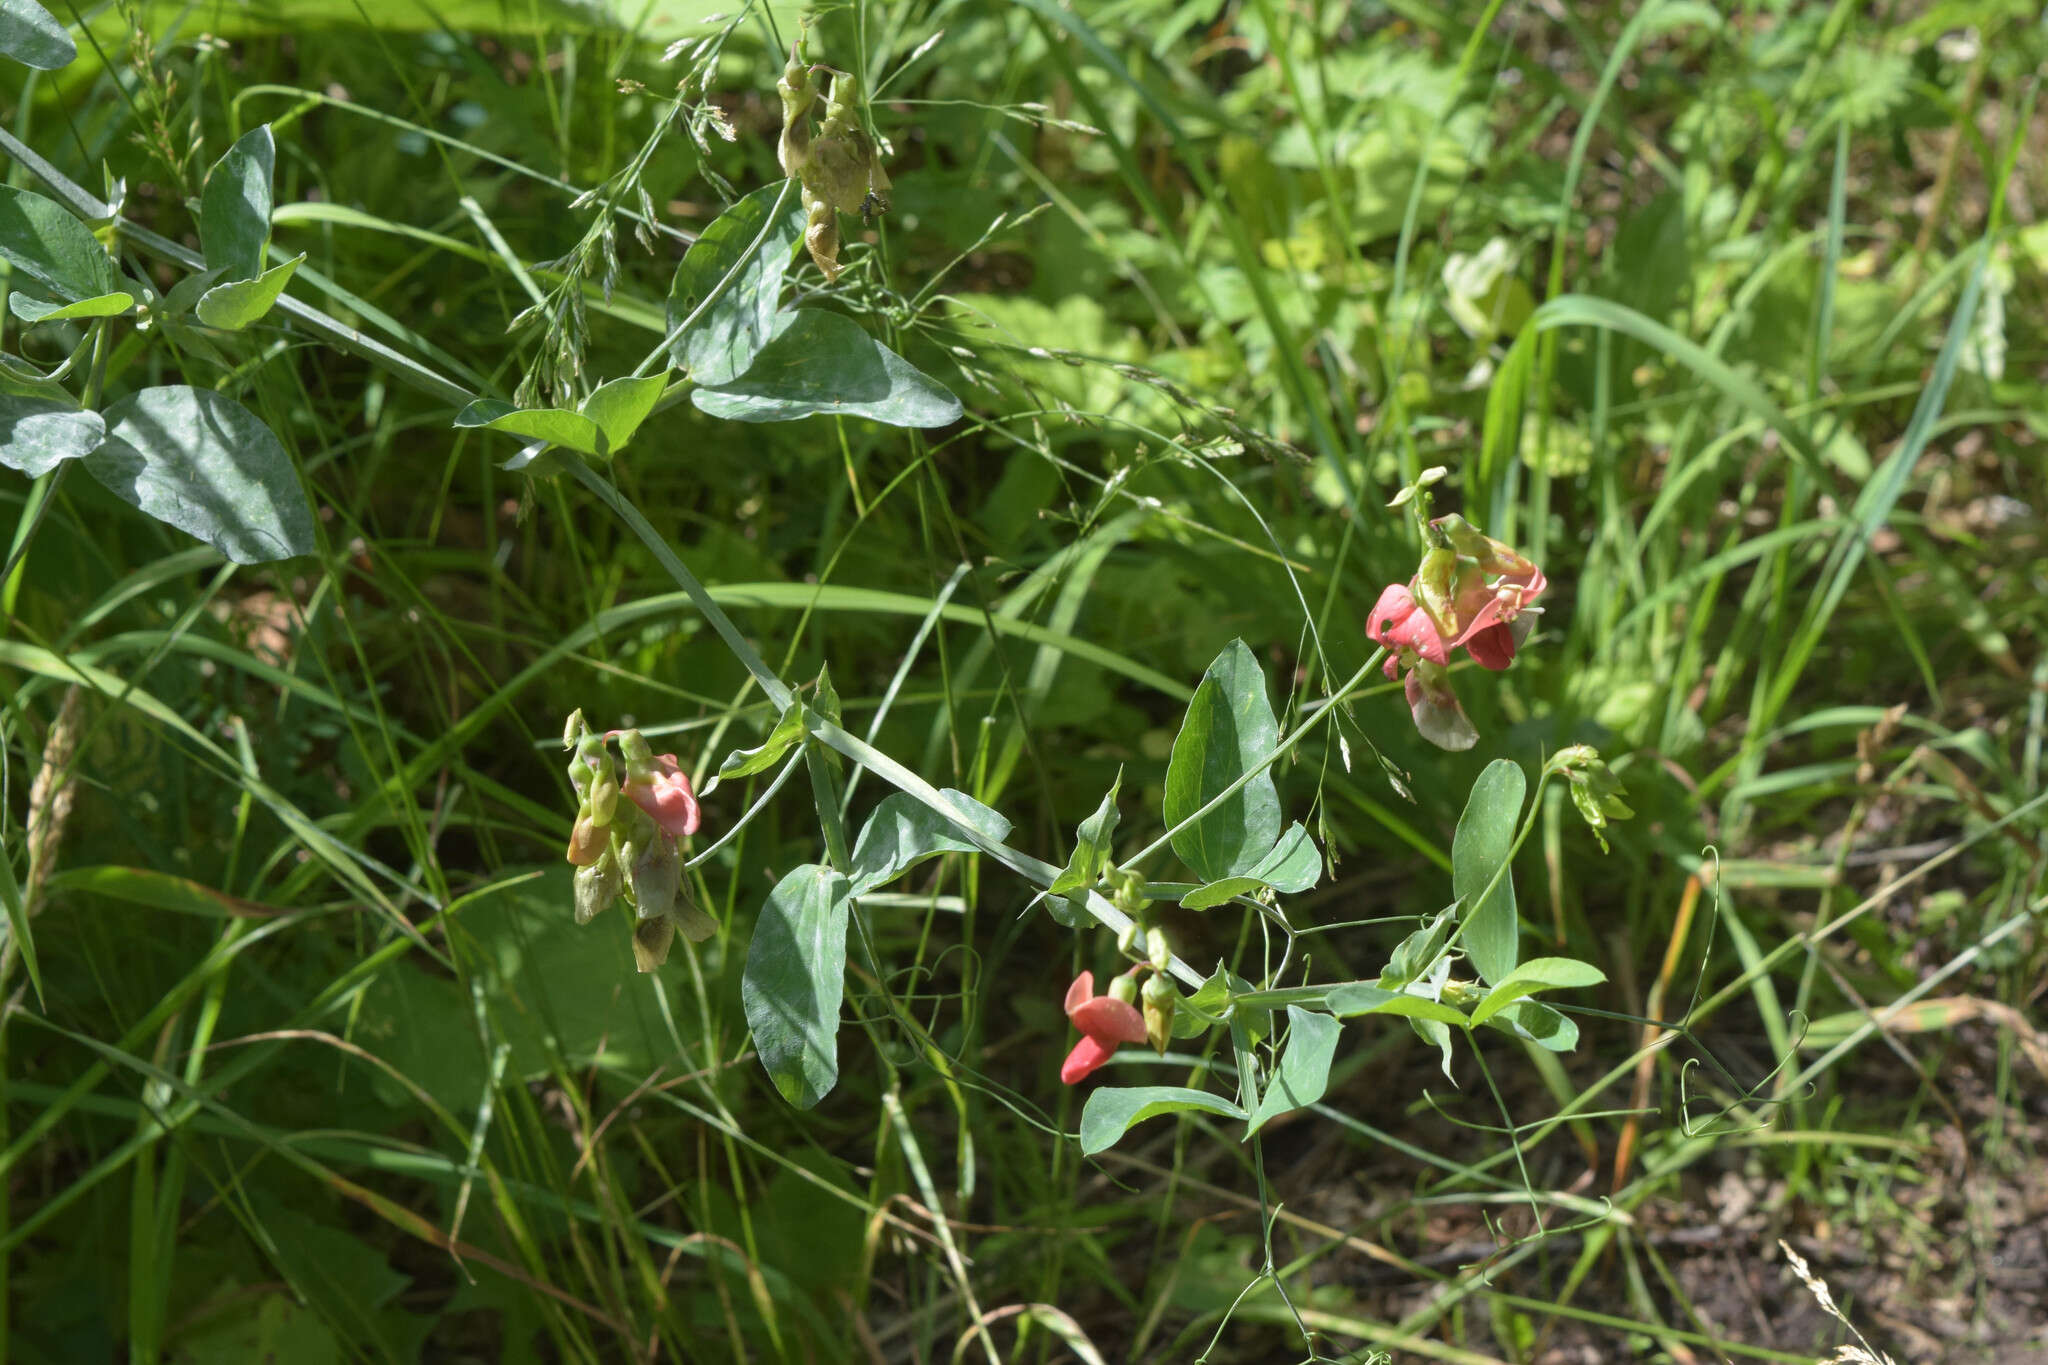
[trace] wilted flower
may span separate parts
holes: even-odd
[[[1144,1018],[1131,1002],[1110,995],[1096,996],[1092,971],[1083,971],[1074,980],[1064,998],[1065,1013],[1083,1035],[1064,1061],[1060,1077],[1065,1084],[1076,1084],[1104,1064],[1121,1043],[1140,1043],[1148,1040]]]
[[[628,779],[622,792],[651,817],[673,838],[688,837],[699,828],[701,813],[692,785],[673,754],[654,755],[638,730],[614,731],[625,759]]]

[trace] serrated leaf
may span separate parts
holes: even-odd
[[[1495,985],[1473,1011],[1472,1021],[1475,1025],[1486,1022],[1514,1001],[1542,990],[1582,988],[1600,984],[1606,980],[1604,973],[1590,964],[1567,958],[1543,956],[1518,965]]]
[[[1080,1125],[1080,1138],[1083,1155],[1093,1155],[1112,1147],[1132,1126],[1154,1117],[1177,1112],[1198,1111],[1241,1120],[1247,1116],[1239,1106],[1218,1096],[1201,1091],[1174,1087],[1106,1087],[1095,1090],[1086,1101]]]
[[[561,409],[523,409],[497,399],[476,399],[457,414],[454,425],[463,429],[482,428],[499,431],[527,440],[544,441],[592,456],[600,456],[602,434],[595,422],[582,414]]]
[[[1282,1055],[1247,1129],[1247,1139],[1266,1123],[1284,1113],[1319,1102],[1327,1088],[1328,1074],[1342,1028],[1338,1020],[1330,1015],[1288,1006],[1289,1029]]]
[[[726,384],[743,375],[776,331],[781,286],[803,228],[804,216],[796,181],[788,180],[756,190],[724,210],[693,243],[676,271],[667,300],[667,327],[673,334],[722,283],[725,287],[700,317],[671,342],[672,363],[700,385]]]
[[[1247,646],[1238,639],[1224,649],[1206,671],[1174,743],[1165,784],[1163,815],[1169,827],[1178,826],[1263,760],[1278,744],[1279,728],[1267,696],[1265,677]],[[1273,849],[1282,830],[1278,791],[1269,771],[1262,771],[1204,817],[1176,833],[1171,843],[1176,853],[1206,883],[1246,874]]]
[[[784,876],[769,895],[750,943],[742,981],[742,1003],[760,1060],[779,1091],[797,1108],[811,1108],[833,1088],[838,1074],[836,1042],[844,991],[845,945],[851,889],[846,880],[821,865],[803,865]]]
[[[1112,857],[1112,837],[1120,819],[1116,803],[1120,788],[1122,772],[1120,768],[1116,778],[1095,812],[1078,826],[1075,847],[1067,865],[1047,890],[1051,896],[1060,897],[1093,886],[1100,876],[1105,862]]]
[[[1556,1010],[1538,1001],[1523,999],[1514,1002],[1487,1021],[1487,1025],[1530,1041],[1552,1052],[1569,1052],[1577,1046],[1579,1033],[1576,1023]]]
[[[74,61],[78,50],[64,26],[35,0],[0,0],[0,54],[39,70],[59,70]]]
[[[0,394],[0,463],[32,477],[40,477],[67,459],[83,458],[99,447],[105,437],[105,422],[99,413],[79,410],[72,404],[38,398]]]
[[[101,318],[123,315],[135,306],[135,297],[124,291],[116,291],[66,304],[58,304],[33,298],[19,293],[10,294],[8,301],[9,310],[18,318],[31,324],[68,320]]]
[[[114,264],[90,229],[59,203],[28,191],[0,184],[0,255],[17,269],[61,299],[72,302],[121,292]]]
[[[1506,978],[1517,962],[1519,930],[1510,859],[1527,781],[1519,765],[1501,758],[1489,764],[1473,786],[1455,833],[1452,854],[1454,891],[1462,906],[1465,923],[1461,944],[1480,979],[1492,984]]]
[[[265,254],[270,239],[275,145],[270,126],[262,125],[239,138],[211,169],[201,196],[199,231],[206,265],[222,270],[226,280],[253,279],[264,274]]]
[[[954,810],[950,819],[907,793],[894,793],[880,801],[855,843],[849,874],[856,897],[897,879],[922,860],[947,852],[975,853],[981,850],[959,831],[963,825],[993,842],[1002,842],[1011,828],[1009,820],[962,792],[945,788],[940,794]]]
[[[236,563],[261,563],[312,552],[315,546],[312,512],[291,459],[271,430],[238,402],[217,391],[181,386],[149,388],[118,400],[106,408],[107,437],[85,460],[85,468],[114,494],[155,518],[205,541]]]
[[[1245,876],[1221,879],[1198,888],[1184,896],[1178,904],[1191,910],[1207,909],[1266,887],[1289,895],[1312,889],[1319,879],[1322,865],[1321,856],[1304,826],[1297,822],[1289,827],[1265,858]]]
[[[1330,1013],[1342,1019],[1377,1014],[1433,1020],[1457,1027],[1469,1027],[1470,1019],[1453,1006],[1419,996],[1366,984],[1357,984],[1335,988],[1328,993],[1326,1005]]]
[[[949,391],[841,314],[815,309],[781,313],[774,321],[772,335],[745,373],[730,381],[693,390],[692,402],[713,417],[750,422],[787,421],[822,413],[865,418],[898,427],[925,428],[945,425],[961,417],[962,407]]]
[[[208,326],[223,330],[239,330],[250,325],[268,313],[300,264],[306,259],[306,252],[269,269],[252,279],[238,279],[215,285],[201,296],[195,310],[199,321]]]
[[[615,454],[629,442],[650,414],[666,388],[667,380],[665,375],[613,379],[600,385],[585,399],[580,409],[581,415],[593,422],[605,440],[604,454]]]

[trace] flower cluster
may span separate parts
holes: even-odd
[[[586,923],[622,897],[636,908],[633,954],[639,971],[651,972],[664,963],[677,931],[695,943],[714,935],[718,925],[697,906],[684,879],[680,841],[699,829],[701,814],[693,788],[674,755],[656,755],[636,729],[594,733],[578,710],[568,719],[563,743],[573,754],[568,771],[580,802],[565,856],[575,868],[574,901],[577,923]],[[607,743],[616,739],[627,779],[621,785]]]
[[[1462,647],[1482,668],[1497,671],[1508,668],[1539,610],[1530,605],[1548,586],[1542,568],[1510,547],[1481,533],[1459,516],[1451,515],[1426,523],[1431,542],[1414,577],[1406,584],[1390,584],[1382,593],[1367,620],[1367,636],[1390,651],[1383,669],[1389,679],[1405,677],[1405,691],[1418,731],[1432,742],[1450,751],[1470,748],[1478,739],[1450,684],[1448,670],[1452,653]]]

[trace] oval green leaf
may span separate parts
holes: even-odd
[[[1129,1128],[1152,1117],[1178,1112],[1198,1111],[1241,1120],[1246,1117],[1244,1111],[1234,1103],[1207,1092],[1175,1087],[1104,1087],[1093,1092],[1086,1103],[1080,1123],[1080,1140],[1084,1155],[1093,1155],[1113,1147]]]
[[[742,980],[742,1003],[760,1060],[779,1091],[797,1108],[811,1108],[834,1087],[838,1074],[836,1042],[844,990],[845,950],[850,889],[847,881],[821,865],[803,865],[786,874],[769,895],[751,941]]]
[[[1338,1020],[1330,1015],[1288,1006],[1289,1029],[1281,1059],[1248,1125],[1247,1139],[1274,1117],[1318,1102],[1327,1090],[1328,1074],[1342,1028]]]
[[[216,285],[205,292],[198,301],[195,314],[204,325],[224,330],[239,330],[252,324],[268,313],[300,264],[306,259],[306,253],[302,253],[250,279],[238,279]]]
[[[1341,1019],[1376,1014],[1384,1014],[1437,1022],[1462,1028],[1469,1027],[1470,1020],[1455,1007],[1417,995],[1388,990],[1368,984],[1356,984],[1330,990],[1326,1003],[1330,1012]]]
[[[949,818],[907,793],[894,793],[880,801],[858,838],[851,857],[852,895],[859,896],[895,880],[921,861],[945,852],[976,853],[982,850],[961,833],[968,829],[995,843],[1001,843],[1011,828],[1010,822],[999,813],[957,790],[943,788],[940,794],[956,813]]]
[[[1121,817],[1115,803],[1120,790],[1122,772],[1120,768],[1117,777],[1094,813],[1078,826],[1075,846],[1068,863],[1047,890],[1050,895],[1058,898],[1094,885],[1101,875],[1105,862],[1112,857],[1111,839]]]
[[[25,190],[0,185],[0,254],[19,271],[43,285],[51,293],[67,301],[78,301],[120,292],[114,264],[88,226],[55,201]]]
[[[83,458],[99,447],[105,437],[105,423],[99,413],[80,410],[69,404],[47,399],[0,394],[0,463],[32,477],[40,477],[67,459]]]
[[[0,0],[0,54],[39,70],[58,70],[70,64],[78,55],[75,44],[62,24],[34,0]]]
[[[501,400],[477,399],[458,412],[454,425],[460,428],[487,428],[528,440],[544,441],[592,456],[600,456],[602,435],[596,423],[582,414],[561,409],[522,409]]]
[[[804,217],[796,181],[786,180],[756,190],[724,210],[689,248],[672,281],[666,311],[673,363],[698,384],[726,384],[744,374],[775,333],[781,286],[803,227]]]
[[[269,427],[238,402],[214,390],[167,385],[143,390],[107,406],[107,440],[85,460],[85,468],[114,494],[152,516],[209,543],[235,563],[261,563],[312,552],[315,546],[312,512],[291,459]]]
[[[263,274],[265,254],[270,237],[275,149],[271,128],[264,124],[244,135],[212,167],[202,193],[199,226],[202,249],[207,266],[221,270],[228,280],[253,279]]]
[[[1473,1011],[1473,1024],[1485,1023],[1515,1000],[1543,990],[1583,988],[1603,983],[1607,978],[1598,968],[1578,960],[1558,957],[1542,957],[1520,964],[1496,984]]]
[[[605,440],[604,454],[615,454],[629,442],[650,414],[666,388],[667,380],[665,375],[615,379],[602,384],[587,397],[580,408],[581,414],[595,424]]]
[[[1267,696],[1265,678],[1247,645],[1236,639],[1213,660],[1189,707],[1173,746],[1165,786],[1162,812],[1169,827],[1177,827],[1261,762],[1278,745],[1279,728]],[[1177,855],[1206,883],[1249,874],[1274,848],[1282,830],[1278,791],[1269,770],[1260,772],[1207,815],[1175,833],[1171,843]]]
[[[18,292],[8,297],[9,310],[18,318],[33,325],[37,323],[118,316],[125,314],[135,306],[135,297],[124,291],[117,291],[65,304],[58,304],[31,298]]]
[[[1489,764],[1473,786],[1455,833],[1452,854],[1454,892],[1460,901],[1465,922],[1461,944],[1479,977],[1490,984],[1501,981],[1514,969],[1518,950],[1518,922],[1510,859],[1527,781],[1519,765],[1501,758]]]

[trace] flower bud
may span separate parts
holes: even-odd
[[[1172,959],[1171,950],[1163,930],[1156,925],[1146,928],[1145,941],[1147,957],[1156,974],[1167,972]]]
[[[615,816],[620,789],[609,755],[602,755],[587,792],[588,808],[594,820],[601,826],[608,826]]]
[[[569,862],[580,868],[586,868],[596,863],[609,848],[609,827],[594,820],[586,807],[574,824],[566,855]]]
[[[635,927],[632,939],[632,949],[637,970],[642,973],[650,973],[665,963],[675,932],[675,922],[665,914],[653,919],[642,919]]]
[[[603,855],[593,864],[579,868],[573,878],[575,920],[579,925],[586,924],[597,915],[610,907],[620,894],[624,884],[624,872],[608,846]]]
[[[588,727],[580,708],[571,712],[566,721],[563,736],[563,746],[565,750],[575,748],[582,736],[588,733]]]
[[[1174,1017],[1180,996],[1162,970],[1150,976],[1142,989],[1142,1011],[1147,1033],[1147,1040],[1157,1053],[1164,1054],[1171,1039]]]
[[[1138,983],[1132,975],[1126,973],[1119,975],[1112,980],[1108,994],[1112,997],[1128,1005],[1135,1005],[1138,997]]]

